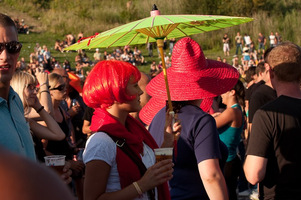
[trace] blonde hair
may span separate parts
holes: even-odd
[[[14,90],[19,96],[23,104],[25,114],[30,112],[30,108],[29,107],[26,99],[24,99],[24,91],[28,84],[36,84],[36,78],[32,75],[26,72],[21,71],[17,71],[13,76],[11,80],[11,86]]]
[[[49,76],[49,83],[50,89],[55,87],[60,80],[63,80],[63,77],[60,75],[56,73],[50,73]]]

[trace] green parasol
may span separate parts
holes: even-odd
[[[98,33],[90,37],[84,39],[64,49],[65,50],[73,50],[97,48],[107,48],[117,46],[121,46],[141,44],[145,44],[149,42],[156,42],[159,49],[162,60],[162,65],[165,81],[170,112],[173,110],[171,100],[167,78],[163,49],[164,39],[177,38],[216,30],[233,26],[252,21],[253,18],[224,16],[204,15],[160,15],[160,12],[154,4],[151,16],[146,18],[123,25],[98,34]]]

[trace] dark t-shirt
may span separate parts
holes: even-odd
[[[245,96],[245,100],[248,100],[249,101],[252,95],[256,90],[259,86],[265,83],[262,79],[261,81],[257,82],[259,83],[252,84],[247,90],[246,88]]]
[[[301,147],[300,143],[301,139],[301,99],[297,99],[285,96],[280,96],[280,97],[264,106],[256,112],[254,118],[246,154],[263,157],[268,159],[266,174],[264,180],[260,184],[260,199],[300,199],[301,193]]]
[[[264,43],[265,37],[266,36],[259,36],[258,38],[260,43]]]
[[[94,109],[89,107],[86,107],[85,114],[84,112],[83,120],[85,120],[91,122],[94,111]]]
[[[264,105],[269,102],[275,99],[276,99],[277,95],[275,90],[268,86],[264,84],[261,84],[252,95],[250,99],[249,106],[249,123],[252,123],[255,112]]]
[[[178,114],[182,127],[180,138],[177,144],[177,158],[173,161],[175,165],[174,168],[173,178],[170,182],[171,190],[171,196],[173,200],[184,199],[209,199],[203,185],[198,169],[198,163],[208,159],[220,159],[222,164],[221,169],[223,169],[223,165],[227,158],[227,147],[220,141],[214,118],[203,111],[198,107],[190,105],[182,107]],[[149,128],[150,133],[154,136],[155,139],[158,138],[158,134],[164,134],[165,116],[165,107],[160,110],[154,118]]]
[[[60,141],[49,140],[47,145],[46,150],[50,152],[55,155],[66,155],[66,159],[70,161],[73,157],[73,150],[71,146],[69,144],[67,138],[68,138],[70,134],[70,130],[66,119],[63,117],[63,118],[62,122],[57,122],[60,127],[65,134],[66,138]],[[59,107],[61,114],[64,116],[62,109]]]

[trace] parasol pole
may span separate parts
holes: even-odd
[[[170,113],[172,110],[173,112],[173,109],[171,99],[169,87],[167,76],[167,72],[164,58],[164,50],[163,52],[164,40],[162,39],[157,39],[157,44],[160,54],[162,62],[163,73],[165,82],[166,89],[168,100],[168,104]]]
[[[166,90],[167,94],[168,102],[169,111],[172,113],[173,113],[173,109],[171,99],[169,87],[167,76],[167,74],[164,57],[164,50],[163,52],[164,40],[165,36],[160,35],[159,31],[157,34],[158,37],[156,38],[157,46],[159,50],[162,62],[163,73],[165,81]],[[159,15],[160,15],[160,12],[155,4],[154,4],[151,12],[150,13],[151,17],[155,17],[154,18]]]

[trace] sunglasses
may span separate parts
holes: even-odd
[[[62,85],[61,85],[55,88],[51,88],[48,90],[56,90],[63,91],[65,89],[66,85],[64,84]]]
[[[0,43],[0,55],[4,50],[5,49],[6,49],[8,53],[13,54],[19,53],[21,51],[22,45],[20,42],[16,41],[13,41],[5,43]]]
[[[36,84],[27,84],[26,87],[31,90],[37,90]]]

